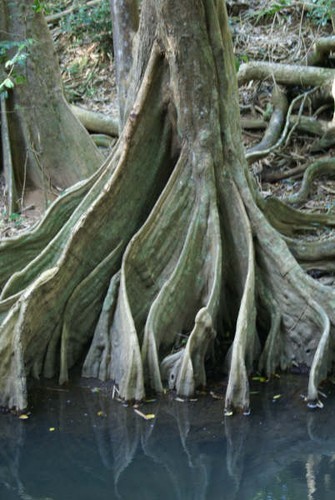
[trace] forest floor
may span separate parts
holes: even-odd
[[[50,20],[53,15],[58,14],[77,3],[64,0],[49,3],[49,24],[59,59],[65,94],[69,102],[110,115],[115,115],[117,109],[111,28],[108,0],[89,2],[93,6],[86,8],[82,6],[55,20]],[[227,1],[229,11],[237,68],[240,64],[252,61],[263,61],[305,65],[307,58],[318,38],[333,35],[333,28],[330,17],[329,0],[307,3],[287,0],[275,1],[260,0],[247,2]],[[303,171],[293,177],[286,177],[286,171],[309,165],[312,161],[335,154],[334,147],[311,154],[311,145],[316,138],[292,131],[286,144],[252,165],[260,189],[265,196],[272,194],[282,197],[297,191],[300,187]],[[272,80],[261,82],[252,82],[240,88],[241,121],[249,118],[264,120],[271,110]],[[3,179],[0,175],[0,238],[9,237],[28,229],[39,220],[42,214],[25,206],[20,213],[7,215],[5,205],[5,187]],[[298,207],[302,210],[324,212],[335,211],[335,180],[322,179],[314,182],[310,199]],[[242,129],[246,149],[261,141],[265,127],[258,130]],[[321,109],[313,110],[307,105],[304,113],[316,115],[329,122],[333,118],[334,102]],[[280,181],[270,182],[264,180],[269,170],[279,172]],[[329,62],[335,62],[335,55]]]

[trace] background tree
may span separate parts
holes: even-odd
[[[29,234],[11,241],[2,241],[0,276],[3,286],[0,305],[1,324],[0,337],[0,400],[2,405],[24,408],[27,403],[27,376],[55,376],[60,370],[60,382],[68,381],[68,370],[86,354],[82,375],[114,380],[122,398],[141,400],[147,390],[162,391],[165,382],[180,395],[191,396],[196,388],[206,383],[206,360],[214,346],[217,357],[213,364],[221,370],[225,354],[229,362],[225,407],[228,414],[235,410],[249,411],[248,373],[256,362],[270,376],[279,365],[283,370],[294,363],[310,366],[308,397],[310,404],[318,404],[317,386],[332,364],[331,328],[334,323],[334,290],[321,285],[305,273],[296,260],[332,261],[332,246],[319,241],[298,246],[294,237],[288,238],[279,234],[335,222],[331,216],[306,216],[273,198],[262,199],[249,172],[241,138],[235,65],[225,3],[221,0],[205,1],[144,0],[142,4],[140,19],[136,20],[136,2],[123,2],[123,9],[114,12],[114,31],[132,28],[131,36],[116,36],[114,47],[130,69],[127,81],[119,70],[120,104],[123,127],[118,144],[94,179],[74,188],[57,204],[51,207],[39,227]],[[67,220],[60,228],[59,220]]]
[[[1,99],[2,107],[1,119],[2,125],[3,163],[8,189],[10,210],[18,209],[18,198],[23,207],[28,190],[41,190],[46,202],[74,183],[94,173],[102,162],[102,156],[84,128],[72,113],[64,97],[60,73],[51,37],[39,3],[32,0],[25,2],[0,0],[0,42],[4,47],[8,46],[9,50],[5,51],[1,60],[1,74],[11,80],[13,87],[10,91],[7,99]],[[24,50],[29,52],[21,63],[17,55]],[[5,64],[12,75],[6,75]],[[12,68],[10,58],[17,67]],[[22,84],[17,84],[18,79]]]

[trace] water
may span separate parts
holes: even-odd
[[[253,382],[252,391],[252,412],[250,416],[223,417],[223,402],[208,395],[199,397],[198,402],[181,402],[167,396],[162,400],[145,404],[138,409],[146,414],[154,414],[156,418],[146,421],[132,409],[114,401],[101,390],[97,392],[91,386],[62,389],[50,383],[33,389],[32,394],[29,419],[21,420],[11,415],[0,415],[0,500],[22,499],[27,500],[106,500],[170,500],[237,499],[242,500],[335,499],[335,391],[332,385],[323,389],[328,396],[323,410],[309,411],[300,396],[306,385],[306,378],[283,377],[270,383]]]

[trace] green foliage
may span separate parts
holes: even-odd
[[[12,89],[16,85],[22,84],[25,80],[22,74],[20,74],[19,69],[25,62],[29,54],[28,48],[34,43],[32,39],[27,39],[23,41],[11,41],[5,40],[0,42],[0,65],[4,67],[6,76],[0,83],[0,95],[7,96],[8,90]]]
[[[324,25],[331,20],[331,16],[335,9],[335,0],[312,0],[309,3],[309,8],[307,12],[307,15],[310,19],[318,24]],[[293,9],[295,6],[293,0],[278,0],[274,2],[268,2],[267,6],[261,9],[258,9],[253,12],[248,14],[249,18],[255,17],[257,22],[261,19],[268,18],[272,19],[274,15],[283,11],[288,8]]]
[[[33,7],[32,6],[33,10],[37,13],[42,12],[45,14],[48,14],[49,12],[46,5],[46,1],[42,0],[34,0]]]
[[[279,0],[276,2],[269,2],[267,6],[266,7],[262,9],[258,9],[248,15],[248,17],[255,17],[257,22],[261,19],[263,18],[272,17],[283,10],[288,7],[291,7],[291,0]]]
[[[9,215],[9,219],[10,221],[18,223],[19,222],[21,218],[21,214],[13,212]]]
[[[90,39],[93,42],[98,42],[103,51],[110,52],[112,47],[112,26],[109,2],[109,0],[102,0],[99,4],[94,6],[80,5],[69,15],[64,18],[61,23],[62,29],[71,33],[74,38],[81,42],[86,38]]]
[[[315,5],[309,13],[309,17],[318,24],[320,24],[323,26],[329,22],[331,18],[332,13],[335,9],[335,4],[334,0],[311,0],[311,3]]]
[[[241,64],[250,62],[249,61],[249,56],[246,54],[239,54],[235,56],[235,65],[236,71],[238,71]]]
[[[21,214],[15,212],[9,213],[5,210],[1,210],[0,219],[0,227],[9,224],[10,226],[11,227],[20,228],[24,220]]]

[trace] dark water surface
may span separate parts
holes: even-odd
[[[307,409],[300,395],[306,388],[306,378],[283,377],[270,383],[252,382],[252,412],[250,416],[223,417],[223,401],[214,399],[210,396],[200,396],[197,402],[181,402],[167,396],[162,400],[142,405],[139,409],[146,414],[155,414],[155,419],[146,421],[132,409],[114,401],[101,390],[97,392],[93,386],[62,389],[50,383],[32,390],[29,420],[21,420],[11,415],[0,415],[0,499],[107,500],[119,499],[132,500],[245,499],[249,500],[272,499],[335,499],[335,388],[330,385],[323,389],[327,396],[324,409],[315,411]]]

